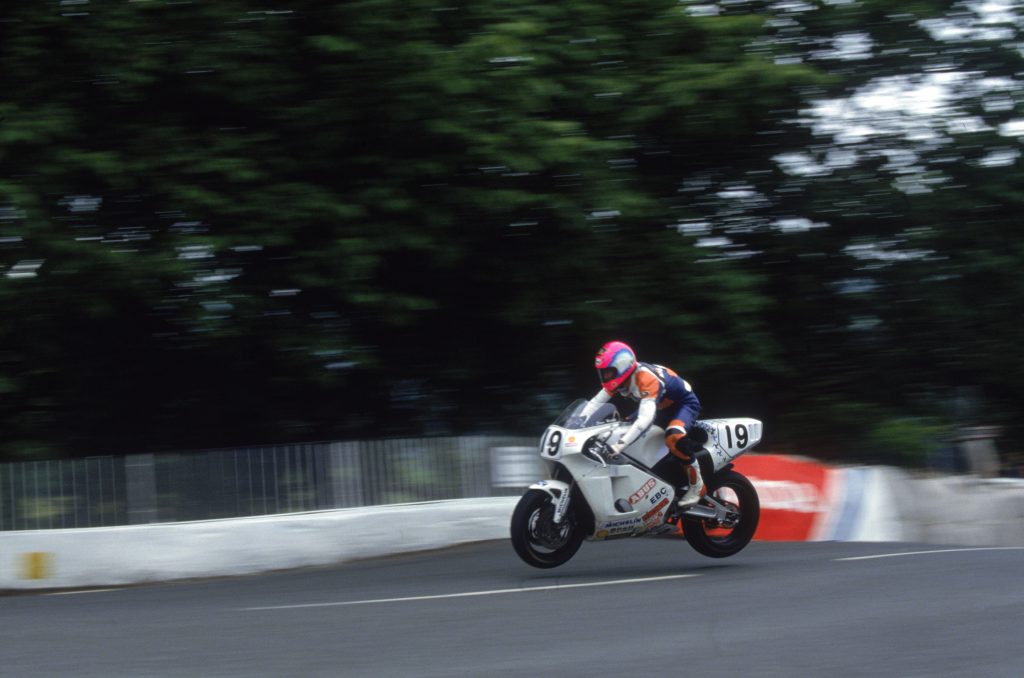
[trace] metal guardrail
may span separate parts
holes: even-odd
[[[114,457],[96,457],[84,459],[13,463],[0,465],[0,530],[73,528],[121,524],[128,517],[124,500],[125,476],[124,464]]]
[[[534,439],[488,436],[316,443],[192,452],[0,464],[0,530],[59,529],[226,518],[423,501],[518,494],[524,485],[541,474]]]

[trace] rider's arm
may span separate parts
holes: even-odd
[[[602,388],[594,397],[590,399],[584,407],[579,416],[584,420],[588,418],[603,405],[610,401],[611,395]]]
[[[657,408],[657,399],[662,387],[657,378],[649,372],[644,370],[639,370],[634,380],[635,388],[634,393],[640,400],[636,418],[631,426],[620,439],[620,447],[625,447],[634,442],[650,427],[654,420]]]
[[[641,399],[636,418],[628,430],[624,433],[620,439],[622,447],[628,446],[641,436],[644,431],[652,424],[656,414],[656,399],[652,397]]]

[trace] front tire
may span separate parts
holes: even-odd
[[[511,541],[516,552],[522,560],[533,567],[542,568],[552,568],[564,564],[574,555],[581,545],[584,536],[570,510],[564,521],[558,525],[553,522],[554,510],[554,503],[551,496],[545,491],[533,489],[524,494],[516,506],[511,518]]]
[[[729,471],[711,480],[709,491],[719,501],[727,505],[736,518],[720,523],[712,519],[683,516],[683,532],[688,543],[698,552],[708,557],[721,558],[733,555],[741,550],[752,540],[758,524],[760,510],[759,499],[755,489],[747,478],[735,471]]]

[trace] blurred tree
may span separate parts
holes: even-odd
[[[791,300],[778,316],[784,363],[801,368],[778,392],[784,433],[795,447],[843,456],[876,457],[880,440],[909,430],[906,416],[943,419],[947,426],[974,423],[977,416],[1021,430],[1012,414],[1021,395],[1015,375],[1020,366],[1009,349],[1020,337],[1013,308],[1021,305],[1015,270],[1021,253],[1007,237],[1022,175],[1013,122],[1019,116],[1021,55],[1015,46],[1022,21],[1019,7],[923,1],[893,9],[889,2],[787,3],[771,20],[773,31],[757,45],[783,61],[804,63],[832,76],[825,86],[805,92],[806,104],[791,120],[810,137],[775,157],[782,172],[766,177],[742,210],[747,232],[733,228],[730,237],[761,253],[751,262],[773,272],[767,278],[773,297]],[[716,231],[728,230],[732,199],[720,201]],[[764,9],[764,3],[729,3],[733,13]],[[971,413],[958,405],[965,390],[975,395]]]
[[[793,419],[776,439],[824,446],[848,442],[849,430],[892,408],[893,418],[914,415],[950,382],[984,384],[985,401],[1008,403],[991,350],[1012,346],[1011,311],[971,306],[976,291],[995,283],[1014,286],[1011,271],[1021,252],[995,248],[1014,223],[984,207],[1018,192],[1019,176],[1001,165],[1002,185],[989,184],[992,153],[1009,143],[991,130],[1015,108],[1017,65],[1006,36],[948,40],[942,27],[969,10],[946,2],[915,2],[894,14],[882,1],[693,5],[651,0],[588,3],[482,2],[447,8],[423,0],[293,1],[278,10],[246,0],[211,3],[33,3],[0,10],[0,60],[5,94],[0,109],[0,305],[7,320],[0,330],[0,453],[9,457],[153,450],[345,436],[534,429],[569,399],[595,390],[588,357],[608,337],[631,340],[646,358],[674,365],[696,383],[709,412]],[[845,140],[823,109],[898,76],[917,83],[934,71],[999,74],[1002,83],[962,90],[956,108],[991,114],[984,131],[929,142],[902,129]],[[947,203],[914,192],[940,175],[959,188]],[[987,245],[964,247],[963,217],[984,220]],[[1006,342],[969,333],[960,322],[1007,329]],[[844,424],[810,437],[808,416]]]

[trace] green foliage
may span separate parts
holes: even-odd
[[[1013,206],[1023,197],[1019,161],[992,167],[986,157],[1013,144],[993,131],[1016,114],[1019,85],[963,90],[956,109],[935,114],[939,141],[889,130],[845,141],[807,123],[815,101],[848,95],[880,78],[962,70],[1011,78],[1022,62],[1011,43],[981,36],[939,41],[922,20],[968,9],[922,0],[893,10],[890,3],[726,3],[713,17],[664,0],[542,3],[487,0],[453,8],[422,0],[297,1],[278,11],[249,1],[93,3],[80,13],[54,3],[23,3],[0,11],[0,305],[6,322],[0,328],[0,455],[35,457],[187,448],[374,434],[400,435],[479,430],[534,430],[567,400],[596,389],[588,357],[608,337],[630,340],[645,358],[673,365],[696,385],[708,412],[764,417],[776,443],[823,450],[844,448],[845,428],[871,431],[875,421],[911,422],[933,414],[957,422],[956,386],[972,386],[984,410],[1007,424],[1021,398],[1019,261]],[[853,59],[836,54],[837,38],[861,34],[871,46]],[[909,439],[916,428],[894,424],[881,438]],[[970,115],[982,122],[972,133],[948,133]],[[778,224],[796,218],[816,227],[788,230]],[[779,158],[803,157],[794,170]]]
[[[892,417],[881,420],[871,426],[863,440],[865,448],[859,456],[884,464],[911,467],[921,467],[927,465],[928,459],[941,447],[948,444],[952,433],[949,426],[935,419],[907,418]]]

